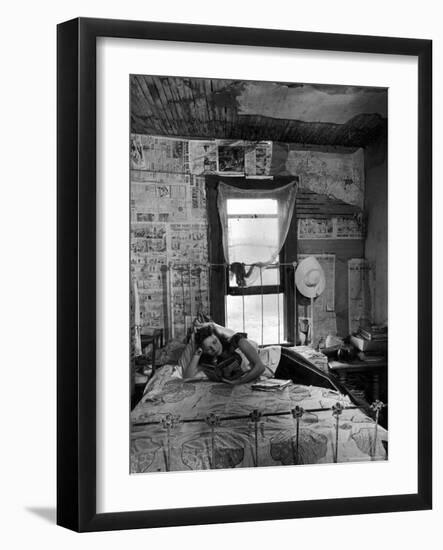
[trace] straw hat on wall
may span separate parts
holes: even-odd
[[[313,256],[309,256],[301,261],[298,265],[295,274],[295,279],[296,285],[301,294],[309,298],[315,298],[323,292],[325,288],[325,277],[323,269],[317,259]]]

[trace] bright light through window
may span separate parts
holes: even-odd
[[[277,200],[271,199],[229,199],[227,203],[228,221],[228,246],[230,263],[238,262],[246,264],[246,271],[250,264],[262,262],[269,257],[269,250],[276,248],[278,241],[278,207]],[[254,284],[273,285],[279,285],[279,269],[262,269],[261,279]],[[230,286],[236,286],[235,278],[231,276]]]
[[[283,306],[283,293],[263,295],[263,335],[262,332],[261,295],[233,296],[229,294],[226,298],[227,320],[227,326],[237,332],[246,332],[249,338],[261,345],[274,344],[284,341]],[[243,303],[244,305],[244,324],[243,321]]]
[[[251,264],[265,261],[269,258],[270,250],[274,250],[278,247],[279,235],[278,202],[274,199],[227,199],[228,227],[228,239],[229,259],[231,264],[235,262],[243,263],[247,272]],[[226,300],[226,316],[227,326],[237,331],[246,331],[251,338],[260,344],[269,344],[283,341],[283,293],[262,294],[261,286],[278,286],[280,282],[280,272],[277,266],[268,266],[255,273],[255,278],[251,285],[256,289],[256,294],[236,295],[227,295]],[[230,273],[229,287],[237,287],[235,275]],[[279,262],[277,257],[273,263]]]
[[[278,207],[276,199],[227,199],[227,212],[228,216],[238,214],[273,214],[277,217],[278,211]]]

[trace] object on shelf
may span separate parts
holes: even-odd
[[[337,351],[344,342],[343,339],[337,336],[338,335],[328,334],[326,338],[325,345],[327,349],[332,348],[336,348]]]
[[[376,341],[368,340],[359,335],[351,335],[350,340],[351,344],[355,347],[360,351],[365,352],[369,352],[373,351],[382,353],[387,351],[387,340],[383,341]]]
[[[315,366],[324,372],[328,372],[328,358],[322,351],[318,351],[308,346],[295,346],[290,348],[301,355]]]
[[[374,341],[387,341],[387,327],[379,325],[372,325],[368,327],[360,327],[358,332],[360,336],[367,340]]]
[[[364,361],[370,363],[375,363],[384,361],[386,358],[386,356],[382,354],[377,354],[372,352],[368,353],[363,352],[359,352],[358,355],[359,360]]]

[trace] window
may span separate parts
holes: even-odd
[[[279,240],[278,200],[274,199],[259,199],[227,199],[228,234],[228,249],[230,264],[245,264],[244,269],[239,265],[239,270],[230,269],[227,293],[225,300],[227,326],[237,331],[247,331],[250,338],[261,344],[277,343],[283,341],[284,325],[283,291],[281,281],[278,255],[271,266],[260,268],[253,266],[269,255],[268,251],[277,249]]]
[[[295,327],[295,315],[294,262],[297,257],[295,202],[298,178],[293,176],[275,178],[267,181],[248,178],[219,176],[206,176],[206,200],[208,212],[208,240],[210,315],[217,322],[235,330],[247,332],[250,338],[264,345],[294,341]],[[252,263],[257,265],[250,271]]]

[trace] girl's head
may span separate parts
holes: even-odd
[[[222,344],[219,338],[216,334],[212,326],[208,325],[201,328],[197,330],[195,336],[195,340],[196,346],[202,349],[203,353],[211,357],[216,357],[222,354],[223,348]]]

